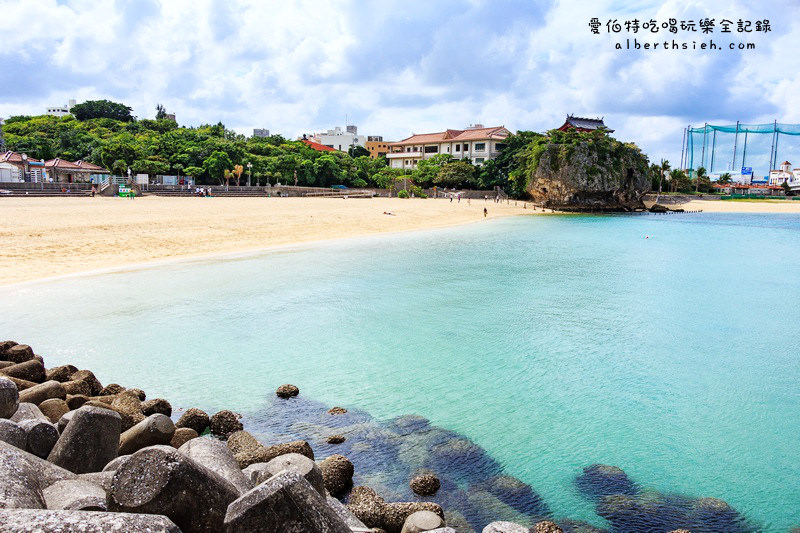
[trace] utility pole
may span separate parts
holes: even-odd
[[[252,164],[253,163],[249,162],[247,163],[248,173],[248,187],[250,187],[251,186]]]
[[[684,156],[687,140],[687,128],[684,128],[682,144],[682,148],[680,161],[679,164],[679,168],[683,169]]]

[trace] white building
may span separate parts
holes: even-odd
[[[76,106],[76,100],[70,99],[67,106],[56,107],[52,107],[47,109],[47,115],[61,117],[69,115],[72,107]]]
[[[262,128],[254,128],[253,131],[253,135],[254,137],[258,137],[265,138],[270,136],[270,132],[268,129]]]
[[[328,130],[324,133],[314,133],[308,138],[313,142],[341,151],[347,152],[352,145],[366,147],[367,136],[359,136],[357,132],[357,126],[353,125],[348,125],[344,131],[338,126],[333,129]]]
[[[423,134],[415,134],[399,142],[389,143],[389,152],[386,156],[392,168],[414,169],[420,160],[429,158],[441,154],[448,154],[456,159],[470,158],[475,165],[481,165],[487,160],[496,158],[505,145],[504,140],[512,133],[503,126],[487,128],[480,124],[476,124],[462,130],[449,129],[443,132]]]
[[[800,168],[791,169],[791,163],[785,160],[781,165],[779,169],[771,170],[769,174],[769,185],[773,185],[777,186],[781,185],[785,182],[789,182],[789,186],[796,186],[800,187]]]

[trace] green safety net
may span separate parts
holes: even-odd
[[[765,179],[771,170],[779,167],[784,160],[789,161],[794,169],[800,167],[800,124],[770,123],[769,124],[707,125],[697,128],[690,127],[686,130],[685,151],[683,167],[694,171],[703,166],[709,174],[728,172],[736,175],[745,167],[752,168],[753,179]]]

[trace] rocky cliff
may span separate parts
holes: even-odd
[[[600,131],[586,133],[553,131],[530,148],[526,156],[529,176],[527,191],[534,200],[552,208],[573,211],[631,211],[643,209],[642,197],[651,188],[648,176],[648,160],[635,144],[623,143]]]

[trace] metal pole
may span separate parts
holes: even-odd
[[[774,157],[771,168],[770,170],[775,169],[777,169],[777,161],[778,157],[777,155],[779,139],[779,132],[777,131],[776,122],[775,124],[775,150]]]
[[[769,166],[770,164],[768,171],[772,169],[773,159],[774,154],[775,150],[776,127],[777,120],[776,122],[776,120],[774,121],[773,134],[770,157]]]
[[[679,164],[679,168],[683,168],[684,152],[685,152],[687,137],[687,128],[684,128],[682,144],[682,148],[680,161]]]
[[[743,149],[743,155],[742,168],[744,168],[746,163],[745,164],[746,158],[746,154],[747,142],[748,132],[746,129],[745,134]]]
[[[704,125],[704,133],[702,149],[701,154],[701,167],[705,167],[705,150],[707,134],[707,128],[708,124],[706,122]]]
[[[736,126],[735,140],[734,147],[732,163],[732,167],[731,171],[736,165],[736,157],[737,149],[738,137],[739,121],[737,121]]]
[[[711,159],[710,167],[709,172],[713,172],[715,155],[715,146],[716,130],[714,130],[712,137]]]

